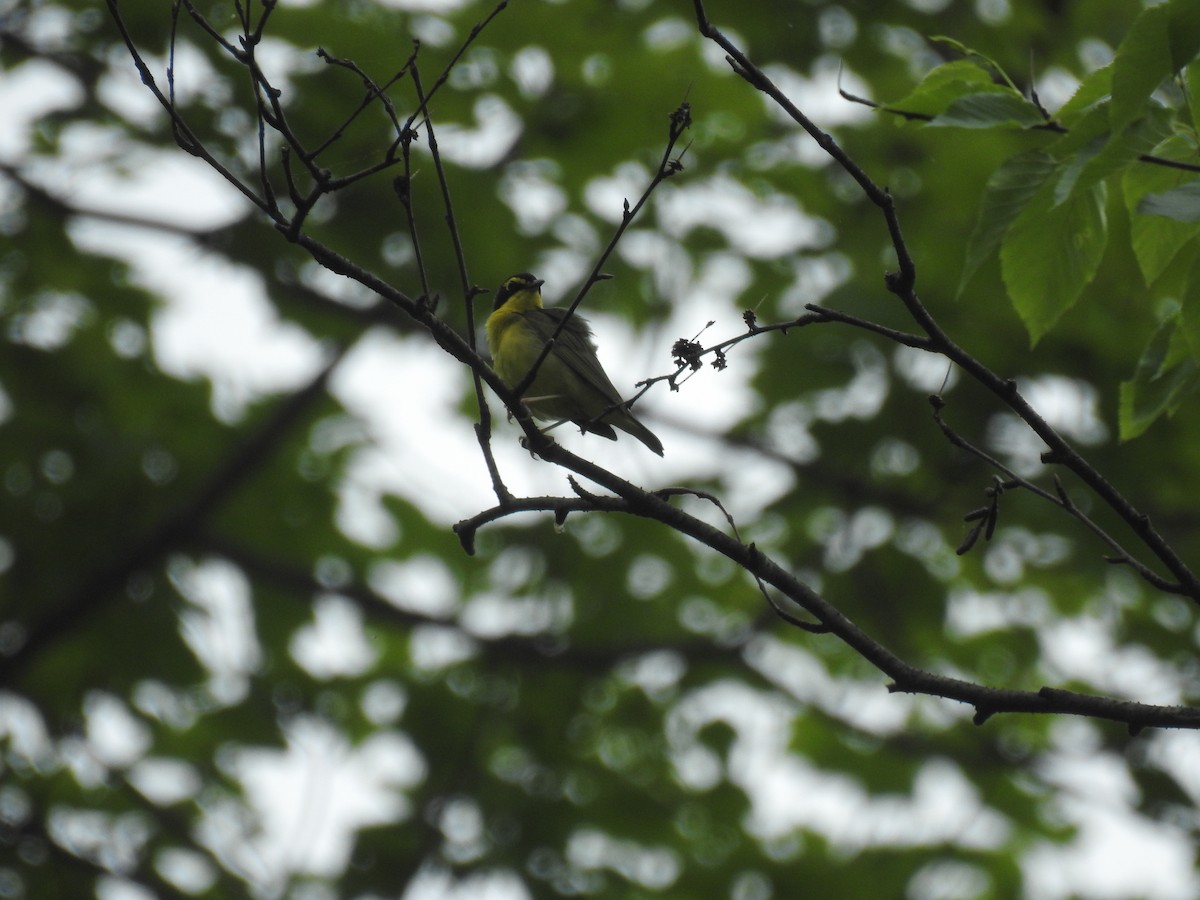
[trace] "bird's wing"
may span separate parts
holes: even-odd
[[[556,357],[590,387],[603,396],[606,406],[621,403],[621,396],[599,363],[590,328],[584,319],[575,314],[567,320],[555,343],[564,351]],[[561,308],[540,308],[527,311],[523,316],[543,342],[550,339],[568,311]]]
[[[569,370],[578,380],[595,394],[596,407],[580,397],[573,398],[581,413],[580,417],[570,417],[583,429],[616,440],[613,425],[634,436],[655,453],[663,456],[662,442],[623,406],[621,396],[599,363],[590,329],[586,321],[575,315],[567,319],[559,335],[554,353],[554,359]],[[532,331],[544,342],[549,340],[566,315],[566,310],[558,308],[539,308],[529,310],[523,314]]]

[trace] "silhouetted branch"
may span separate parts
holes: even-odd
[[[542,457],[588,478],[617,494],[611,497],[588,494],[586,498],[523,498],[482,512],[454,526],[467,552],[473,552],[475,532],[482,526],[521,511],[539,510],[556,514],[579,509],[630,514],[658,521],[726,556],[756,578],[770,585],[811,614],[825,631],[837,637],[892,680],[890,691],[938,696],[973,706],[977,724],[998,713],[1068,714],[1107,719],[1124,723],[1133,730],[1149,727],[1200,729],[1200,709],[1183,706],[1160,706],[1049,688],[1035,692],[994,688],[926,671],[903,661],[880,642],[871,637],[831,603],[757,549],[672,506],[666,497],[640,488],[570,453],[557,444],[542,450]]]
[[[189,130],[171,101],[162,95],[122,25],[122,34],[145,82],[170,115],[181,147],[208,162],[268,214],[282,234],[330,271],[349,277],[395,305],[426,331],[441,348],[473,371],[483,409],[481,383],[488,383],[522,425],[530,451],[612,494],[596,493],[573,479],[575,498],[513,498],[505,488],[488,451],[488,421],[484,413],[477,431],[500,504],[458,524],[454,529],[469,553],[479,527],[523,510],[552,512],[559,521],[573,511],[616,512],[652,519],[724,555],[754,577],[776,613],[799,628],[832,634],[893,680],[891,690],[940,696],[973,705],[979,722],[998,712],[1064,713],[1114,719],[1137,729],[1148,725],[1200,729],[1200,710],[1184,707],[1159,707],[1047,688],[1039,692],[1001,690],[929,672],[905,662],[819,594],[739,535],[726,533],[670,504],[671,498],[681,492],[707,497],[689,489],[646,490],[568,451],[537,429],[519,399],[536,373],[537,364],[516,391],[509,391],[475,349],[473,335],[465,338],[435,314],[427,289],[415,299],[303,232],[305,217],[320,196],[395,162],[395,143],[374,166],[340,179],[320,169],[289,128],[280,97],[256,65],[253,49],[262,36],[266,13],[255,24],[243,16],[243,47],[227,48],[252,74],[261,125],[276,130],[313,185],[304,191],[285,160],[284,170],[297,211],[289,219],[277,209],[271,196],[260,197],[215,160]],[[1045,461],[1066,465],[1129,523],[1178,580],[1182,591],[1200,602],[1200,583],[1143,517],[1033,410],[1011,382],[1000,378],[951,340],[915,293],[917,274],[891,194],[873,181],[830,135],[819,128],[706,17],[702,0],[693,0],[700,33],[722,47],[734,72],[771,99],[841,166],[882,213],[899,269],[887,275],[886,288],[899,298],[922,334],[909,334],[854,316],[813,305],[796,321],[761,326],[748,315],[746,333],[709,348],[681,341],[676,378],[706,354],[722,364],[725,350],[748,337],[819,323],[837,323],[863,329],[897,343],[940,354],[964,369],[1025,421],[1051,447]],[[627,200],[621,222],[567,311],[572,315],[592,285],[605,277],[601,267],[658,184],[682,168],[674,148],[691,121],[686,102],[672,114],[667,144],[658,168],[640,199],[631,207]],[[216,471],[217,480],[231,485],[205,491],[138,551],[144,556],[158,553],[171,540],[192,529],[237,479],[227,466]],[[417,107],[397,136],[402,151],[418,119],[429,120],[429,102],[478,31],[506,6],[502,2],[478,25],[431,89],[424,92],[414,63],[410,69],[417,92]],[[457,233],[446,175],[437,165],[468,306],[473,294]],[[767,588],[772,588],[805,611],[813,621],[796,617],[775,602]],[[998,492],[984,515],[988,529],[998,513]],[[1079,517],[1065,496],[1058,505]],[[538,365],[552,349],[553,337],[543,349]],[[119,24],[116,0],[107,1]]]
[[[907,111],[852,94],[839,87],[838,94],[849,102],[910,121],[931,122],[938,117],[930,114]],[[1165,158],[1151,154],[1140,154],[1137,158],[1140,162],[1163,167],[1196,173],[1200,173],[1200,165]],[[1049,121],[1044,123],[1030,126],[1029,131],[1047,131],[1065,135],[1071,131],[1058,121]],[[1035,93],[1033,99],[1040,109]]]
[[[1177,592],[1200,604],[1200,580],[1145,516],[1031,406],[1011,379],[1002,378],[950,338],[915,292],[916,269],[902,232],[896,207],[889,193],[875,184],[833,137],[816,126],[737,46],[708,20],[702,0],[693,0],[699,32],[726,50],[728,62],[736,73],[774,102],[815,139],[819,146],[858,183],[864,194],[881,210],[899,265],[899,271],[885,275],[886,288],[900,299],[915,322],[929,337],[920,348],[946,357],[996,396],[1037,434],[1049,448],[1042,462],[1062,465],[1074,473],[1133,530],[1178,582]]]
[[[611,276],[602,274],[602,269],[627,229],[648,201],[653,192],[667,179],[683,170],[682,161],[672,156],[675,146],[691,124],[690,105],[685,101],[671,113],[667,142],[656,171],[639,198],[632,206],[625,200],[621,220],[606,246],[597,258],[592,269],[569,306],[529,371],[514,391],[519,396],[523,396],[532,384],[540,367],[552,350],[557,339],[593,285]],[[612,410],[608,409],[602,411],[594,418],[598,419]],[[629,405],[632,401],[621,405]]]

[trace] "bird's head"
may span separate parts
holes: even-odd
[[[498,310],[514,295],[524,291],[538,292],[544,281],[527,272],[523,272],[511,276],[505,280],[496,292],[493,310]]]

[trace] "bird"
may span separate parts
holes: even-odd
[[[616,441],[616,428],[630,434],[659,456],[664,455],[661,440],[631,414],[599,362],[590,327],[580,315],[571,315],[563,308],[544,308],[540,289],[544,281],[525,271],[508,277],[496,291],[493,309],[486,322],[486,333],[495,371],[508,387],[514,389],[525,379],[546,344],[562,324],[552,349],[542,362],[522,401],[539,420],[572,421],[582,430]]]

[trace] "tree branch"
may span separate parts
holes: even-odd
[[[702,0],[693,0],[699,30],[702,35],[721,46],[735,72],[753,86],[767,95],[811,136],[859,185],[865,194],[882,212],[900,268],[898,273],[888,273],[885,279],[888,290],[900,299],[914,320],[928,336],[927,345],[921,348],[942,355],[958,365],[1023,420],[1050,447],[1042,462],[1061,465],[1073,472],[1124,521],[1170,572],[1181,587],[1177,592],[1200,604],[1200,580],[1152,524],[1149,517],[1141,512],[1038,413],[1019,392],[1013,380],[1001,377],[953,341],[915,293],[916,270],[902,233],[896,208],[889,193],[875,184],[831,136],[812,123],[754,63],[708,20]]]
[[[830,602],[758,550],[671,505],[661,493],[647,492],[555,445],[542,454],[549,461],[577,472],[616,493],[615,497],[590,495],[586,498],[526,497],[479,513],[456,524],[454,528],[468,553],[473,552],[475,532],[482,526],[520,511],[546,511],[560,517],[577,510],[625,513],[658,521],[726,556],[756,578],[770,585],[811,614],[823,629],[842,641],[892,680],[890,691],[936,696],[972,705],[978,725],[997,713],[1066,714],[1101,718],[1124,723],[1133,731],[1148,727],[1200,729],[1200,709],[1186,706],[1158,706],[1046,687],[1036,692],[995,688],[929,672],[903,661],[879,641],[872,638]]]

